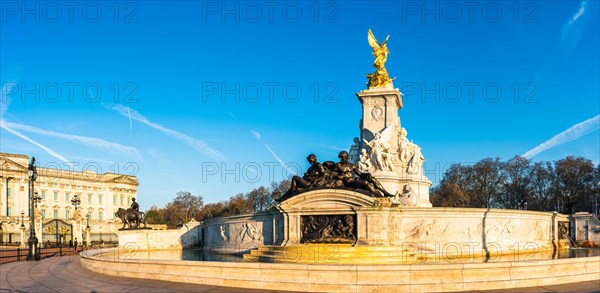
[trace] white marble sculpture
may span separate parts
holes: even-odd
[[[360,158],[359,159],[360,151],[360,144],[358,136],[353,139],[354,143],[351,146],[349,152],[349,162],[356,165]]]
[[[387,127],[379,133],[376,133],[371,141],[363,140],[370,149],[370,159],[372,167],[374,171],[395,171],[393,160],[394,153],[389,143],[392,137],[393,133],[393,127]]]
[[[370,156],[367,153],[366,149],[362,148],[361,151],[360,157],[358,163],[357,162],[358,169],[360,172],[365,173],[370,172],[371,166]]]

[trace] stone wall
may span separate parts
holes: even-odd
[[[550,250],[569,243],[566,233],[560,233],[562,224],[569,225],[567,216],[555,213],[531,211],[499,209],[453,208],[431,208],[403,207],[392,203],[390,198],[375,198],[344,190],[319,190],[301,194],[286,201],[276,207],[282,218],[276,221],[277,227],[276,244],[287,245],[301,244],[302,215],[352,215],[356,217],[357,245],[382,246],[391,246],[410,245],[416,252],[429,253],[461,253],[465,250],[481,251],[491,254],[500,254],[513,253],[524,250],[537,251]]]
[[[518,210],[459,208],[430,208],[406,207],[393,203],[391,198],[375,198],[351,191],[329,189],[302,193],[283,202],[267,213],[240,215],[208,219],[201,223],[192,222],[177,230],[124,230],[118,232],[120,247],[139,250],[154,249],[178,249],[192,247],[202,247],[207,250],[223,253],[244,253],[265,245],[289,246],[302,244],[303,224],[310,217],[327,216],[341,218],[348,216],[352,219],[352,244],[359,246],[401,246],[423,258],[446,256],[468,256],[474,254],[501,255],[549,251],[569,246],[568,232],[569,220],[567,216],[555,213]]]
[[[201,234],[200,222],[189,222],[179,229],[169,230],[156,230],[146,229],[122,230],[116,231],[119,239],[119,248],[129,250],[144,250],[167,249],[179,249],[197,247],[200,245],[202,235]]]
[[[108,251],[87,250],[81,253],[81,264],[83,268],[95,272],[113,276],[130,277],[230,287],[307,292],[438,292],[503,289],[560,284],[596,280],[600,279],[600,256],[592,257],[510,262],[479,262],[459,264],[371,265],[317,264],[208,262],[192,261],[121,259],[117,261],[97,255]]]
[[[269,245],[274,243],[274,226],[273,215],[270,213],[239,215],[235,216],[214,218],[203,221],[202,224],[203,237],[202,238],[203,248],[207,250],[223,253],[239,253],[248,251],[262,245]]]
[[[590,213],[583,212],[572,215],[571,220],[571,229],[570,234],[573,239],[578,245],[588,247],[595,247],[600,246],[600,220]]]

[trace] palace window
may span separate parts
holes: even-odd
[[[87,217],[89,217],[87,218],[91,220],[92,218],[92,211],[88,211]]]
[[[7,207],[7,215],[8,217],[12,216],[12,208],[11,207]]]
[[[70,210],[66,210],[65,215],[67,220],[68,219],[70,218]]]
[[[124,195],[121,195],[120,200],[120,204],[123,205],[125,204],[125,199]]]
[[[68,202],[70,201],[70,192],[66,192],[65,195],[65,201]]]
[[[7,191],[7,197],[10,198],[12,197],[12,188],[8,188]]]
[[[46,209],[43,209],[42,212],[42,218],[45,218],[46,216]]]
[[[88,194],[88,203],[91,204],[92,202],[92,194]]]
[[[113,204],[115,204],[116,206],[117,202],[117,195],[113,195]]]
[[[100,211],[98,213],[98,220],[102,221],[103,219],[103,213],[104,212]]]
[[[53,196],[54,194],[54,201],[58,201],[58,191],[54,191]]]
[[[44,200],[46,199],[46,191],[42,191],[41,194],[41,199]]]
[[[54,209],[54,219],[58,219],[58,210],[56,209]]]
[[[100,194],[99,196],[98,194],[98,202],[101,206],[103,198],[103,195]]]

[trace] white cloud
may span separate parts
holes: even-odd
[[[203,141],[189,136],[180,132],[176,131],[155,123],[151,121],[133,109],[119,104],[112,106],[112,109],[116,111],[122,115],[131,119],[138,121],[158,130],[187,144],[201,153],[215,160],[222,161],[226,159],[220,152],[208,146],[208,144]]]
[[[3,124],[10,128],[28,132],[31,132],[48,136],[67,140],[72,141],[93,147],[99,148],[108,151],[113,152],[117,152],[122,153],[129,156],[133,156],[139,159],[141,157],[137,149],[132,147],[127,146],[116,143],[106,141],[98,138],[75,135],[60,133],[54,131],[46,130],[23,124],[7,122],[8,121],[2,121]]]
[[[39,147],[45,151],[52,156],[64,162],[64,163],[68,163],[69,161],[68,159],[47,147],[33,140],[19,132],[10,128],[6,125],[5,121],[1,121],[0,126],[0,127],[13,134],[35,145]]]
[[[258,132],[254,130],[251,130],[252,135],[253,135],[256,140],[261,140],[262,136],[261,133]]]
[[[580,137],[597,130],[600,129],[600,114],[594,117],[574,125],[541,144],[523,154],[522,156],[529,159],[544,151],[551,149],[555,147],[563,144],[577,139]]]

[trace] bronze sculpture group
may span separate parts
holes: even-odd
[[[302,217],[302,236],[301,243],[347,243],[354,244],[357,239],[355,235],[355,219],[353,215],[310,215]]]
[[[372,196],[387,196],[392,197],[396,195],[390,193],[368,172],[360,172],[357,166],[348,161],[348,153],[342,150],[337,157],[341,160],[336,163],[331,161],[327,161],[322,164],[318,162],[315,154],[311,154],[306,158],[311,165],[303,177],[295,176],[292,179],[290,188],[286,193],[279,197],[274,199],[279,202],[283,201],[293,196],[303,192],[319,189],[348,189],[359,192],[368,194]]]
[[[139,211],[139,205],[133,197],[131,207],[127,209],[119,208],[115,215],[122,220],[123,226],[121,229],[139,229],[142,223],[146,229],[146,224],[145,213]]]

